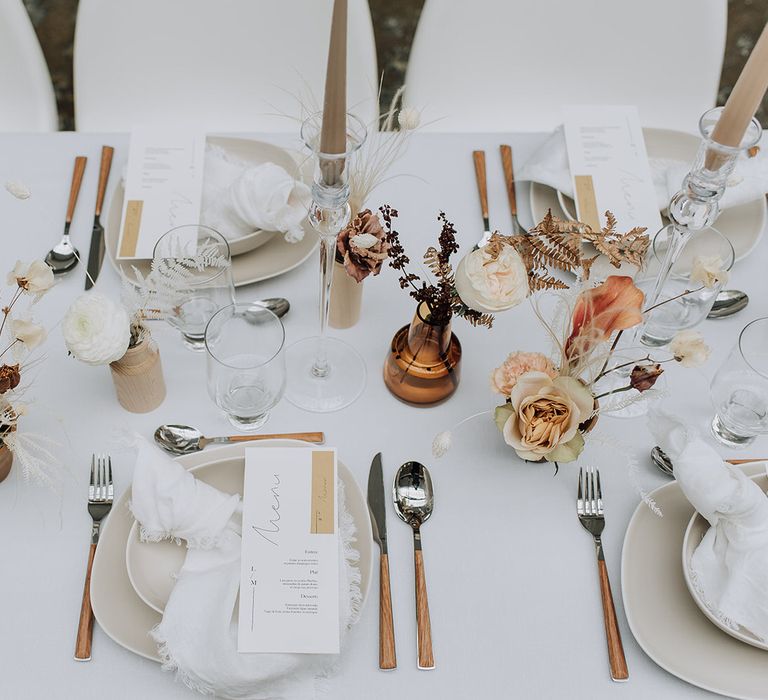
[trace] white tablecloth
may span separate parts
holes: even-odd
[[[405,406],[390,395],[381,380],[381,365],[394,331],[409,321],[415,306],[387,268],[379,278],[366,280],[363,319],[354,329],[335,332],[358,348],[368,364],[368,386],[354,407],[329,415],[310,415],[281,402],[268,423],[268,431],[322,430],[364,487],[373,453],[383,451],[386,483],[401,462],[414,458],[432,467],[437,507],[423,534],[437,670],[417,671],[411,533],[390,511],[388,518],[398,669],[388,674],[377,670],[377,577],[359,624],[353,629],[339,672],[331,679],[328,697],[338,699],[412,697],[457,698],[693,698],[708,694],[662,671],[639,648],[626,625],[620,591],[620,554],[625,528],[638,500],[621,457],[600,464],[608,518],[604,541],[631,678],[621,688],[610,681],[592,541],[575,520],[575,466],[565,464],[555,477],[551,466],[524,464],[506,447],[491,420],[477,420],[456,434],[456,446],[441,462],[430,455],[432,437],[469,414],[492,407],[497,399],[488,389],[488,373],[513,349],[547,349],[543,333],[527,303],[498,317],[492,331],[471,328],[459,319],[453,326],[463,345],[462,381],[451,400],[429,410]],[[132,462],[114,448],[114,428],[131,428],[149,437],[160,422],[178,422],[198,426],[210,435],[229,433],[229,426],[206,394],[203,356],[186,351],[171,328],[152,326],[160,344],[168,389],[166,402],[150,415],[129,415],[118,406],[107,368],[91,368],[67,357],[58,328],[53,329],[30,396],[35,398],[23,430],[44,432],[59,440],[68,472],[60,497],[11,478],[0,485],[0,699],[74,698],[194,698],[155,664],[118,647],[96,625],[91,663],[72,660],[90,530],[85,504],[91,452],[112,451],[117,493],[130,485]],[[541,136],[417,134],[394,171],[416,176],[392,180],[374,194],[374,203],[390,203],[401,212],[396,225],[414,263],[440,231],[435,217],[442,208],[456,225],[463,248],[473,245],[482,228],[470,151],[483,147],[487,151],[491,226],[508,228],[509,216],[497,144],[511,143],[518,164],[541,142]],[[89,160],[72,231],[75,244],[87,256],[101,145],[116,147],[107,203],[128,155],[126,135],[0,135],[0,182],[17,179],[30,187],[33,197],[23,202],[0,190],[1,275],[18,259],[40,258],[61,235],[74,155],[87,155]],[[750,294],[751,306],[736,317],[702,325],[714,354],[701,371],[670,367],[666,384],[675,394],[668,404],[705,429],[711,413],[707,384],[745,323],[768,312],[765,240],[755,253],[736,266],[731,283]],[[316,331],[317,266],[310,262],[282,277],[238,290],[241,300],[285,295],[293,306],[285,320],[289,342]],[[642,482],[650,488],[665,482],[646,456],[653,443],[643,420],[602,419],[598,430],[621,441],[640,458]],[[85,272],[82,264],[40,303],[37,314],[55,325],[82,288]],[[113,296],[119,293],[119,278],[106,259],[96,288]],[[768,439],[760,438],[748,453],[768,453]],[[275,142],[298,147],[298,140],[266,136]],[[527,213],[525,191],[518,198]]]

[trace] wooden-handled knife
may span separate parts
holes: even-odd
[[[114,151],[111,146],[103,146],[102,151],[93,227],[88,260],[85,287],[86,292],[92,287],[99,275],[105,251],[104,229],[100,221],[100,217],[102,209]]]
[[[368,504],[374,539],[380,546],[380,605],[379,628],[379,667],[387,671],[397,667],[393,621],[387,543],[386,514],[387,495],[384,490],[381,453],[377,453],[373,459],[369,474],[368,485]]]

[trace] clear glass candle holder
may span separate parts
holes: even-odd
[[[695,327],[705,320],[723,286],[723,282],[717,282],[708,287],[701,282],[691,280],[691,274],[697,263],[713,264],[728,272],[732,269],[735,259],[734,247],[725,236],[712,227],[700,231],[686,243],[672,267],[656,303],[661,305],[648,312],[641,340],[644,345],[660,347],[668,344],[679,331]],[[667,226],[659,231],[654,238],[649,273],[659,269],[665,259],[672,237],[677,235],[673,226]],[[640,282],[639,287],[649,296],[655,283],[655,277],[650,277]]]
[[[711,385],[711,395],[715,409],[715,415],[711,424],[712,433],[718,441],[730,447],[740,448],[751,444],[757,435],[768,433],[768,316],[751,322],[741,332],[736,346],[714,376]]]
[[[206,326],[211,318],[220,309],[235,302],[235,294],[231,268],[231,256],[228,242],[221,234],[209,227],[201,225],[183,225],[170,230],[159,239],[155,246],[153,256],[153,266],[161,268],[164,285],[162,292],[170,298],[164,303],[171,309],[166,318],[169,324],[181,332],[185,345],[192,350],[201,352],[205,350],[204,339]]]
[[[286,375],[284,346],[285,334],[282,322],[274,313],[259,304],[246,304],[229,305],[216,312],[207,324],[204,341],[207,358],[207,383],[209,394],[214,402],[226,414],[232,426],[242,431],[252,431],[261,427],[267,420],[271,409],[280,401],[285,389]]]

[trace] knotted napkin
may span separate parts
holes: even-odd
[[[562,126],[556,129],[537,151],[533,153],[516,174],[517,181],[531,181],[547,185],[573,198],[573,183],[569,166],[564,130]],[[737,206],[763,197],[768,191],[768,157],[761,152],[751,158],[744,154],[739,157],[735,170],[729,178],[725,192],[719,203],[721,209]],[[660,212],[666,210],[671,197],[681,189],[683,179],[690,170],[691,163],[664,158],[648,158]]]
[[[240,579],[241,527],[238,516],[241,509],[240,497],[223,493],[199,480],[148,442],[140,440],[133,481],[131,509],[140,525],[140,537],[153,541],[168,538],[186,542],[187,555],[165,608],[162,621],[152,630],[165,670],[175,671],[177,678],[195,691],[224,698],[255,700],[274,700],[287,697],[303,700],[314,698],[319,685],[339,659],[333,655],[293,654],[238,654],[237,649],[237,618],[235,611]],[[356,565],[359,555],[354,548],[355,526],[345,507],[343,483],[338,483],[340,546],[340,625],[343,649],[344,632],[356,621],[361,603],[360,574]]]
[[[671,415],[660,413],[650,418],[650,428],[657,442],[674,463],[675,476],[683,492],[694,508],[712,525],[692,555],[690,569],[695,586],[708,608],[725,624],[734,629],[741,626],[763,641],[768,642],[768,515],[768,499],[759,486],[738,468],[728,464],[693,430]]]
[[[204,181],[201,212],[201,222],[217,230],[228,239],[238,238],[258,230],[282,232],[290,243],[302,240],[304,233],[302,223],[306,217],[311,200],[310,188],[302,182],[293,178],[283,167],[270,162],[250,167],[245,163],[233,158],[218,146],[209,146],[206,152]]]

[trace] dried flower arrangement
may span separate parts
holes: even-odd
[[[612,275],[596,286],[589,286],[589,271],[597,256],[584,257],[579,241],[586,240],[616,268],[625,262],[641,266],[649,244],[642,229],[635,229],[625,234],[616,233],[616,220],[608,213],[606,227],[598,234],[580,222],[562,222],[549,215],[532,230],[531,238],[494,236],[486,248],[473,253],[499,257],[507,247],[516,250],[527,273],[531,291],[567,289],[567,284],[551,276],[550,268],[581,273],[581,289],[573,301],[560,292],[561,302],[567,306],[562,329],[556,322],[547,321],[534,303],[534,310],[554,343],[554,354],[550,357],[538,352],[514,352],[491,374],[491,388],[506,399],[494,412],[494,419],[506,442],[525,461],[570,462],[576,460],[584,447],[584,437],[592,428],[598,415],[607,411],[598,402],[605,397],[632,392],[625,401],[619,401],[613,410],[622,409],[651,389],[663,372],[663,363],[676,362],[685,367],[698,366],[708,358],[709,351],[700,334],[691,330],[680,332],[669,346],[670,357],[655,359],[649,354],[626,361],[613,359],[623,332],[642,324],[645,314],[661,305],[723,281],[722,261],[697,259],[690,279],[703,285],[649,308],[643,308],[644,294],[627,275]],[[434,456],[442,456],[452,443],[449,431],[437,435],[433,444]],[[605,384],[618,377],[618,386]],[[639,352],[635,347],[621,353]],[[483,412],[461,422],[487,413]]]
[[[444,212],[440,212],[438,219],[442,226],[438,241],[438,248],[430,246],[424,254],[424,260],[437,281],[428,283],[409,270],[410,259],[405,252],[398,231],[394,229],[392,222],[398,216],[398,212],[388,205],[384,205],[380,210],[384,224],[389,251],[389,266],[400,273],[399,284],[402,289],[411,288],[409,294],[415,300],[428,306],[431,319],[435,324],[443,325],[448,323],[453,316],[463,317],[473,325],[491,327],[493,322],[493,316],[469,308],[462,300],[456,290],[454,275],[449,257],[460,249],[456,237],[456,230],[452,223],[448,221]]]
[[[19,419],[26,413],[26,406],[22,401],[26,387],[21,386],[23,379],[38,361],[29,359],[30,353],[46,339],[46,330],[30,318],[30,310],[54,284],[52,269],[42,261],[27,263],[18,261],[7,277],[7,283],[14,288],[10,300],[2,306],[0,322],[0,446],[8,449],[18,461],[24,480],[52,486],[58,481],[55,471],[59,463],[51,449],[52,443],[46,436],[27,433],[18,430]],[[23,312],[18,309],[23,300],[27,301],[27,307]],[[13,360],[6,359],[9,352],[13,356]]]

